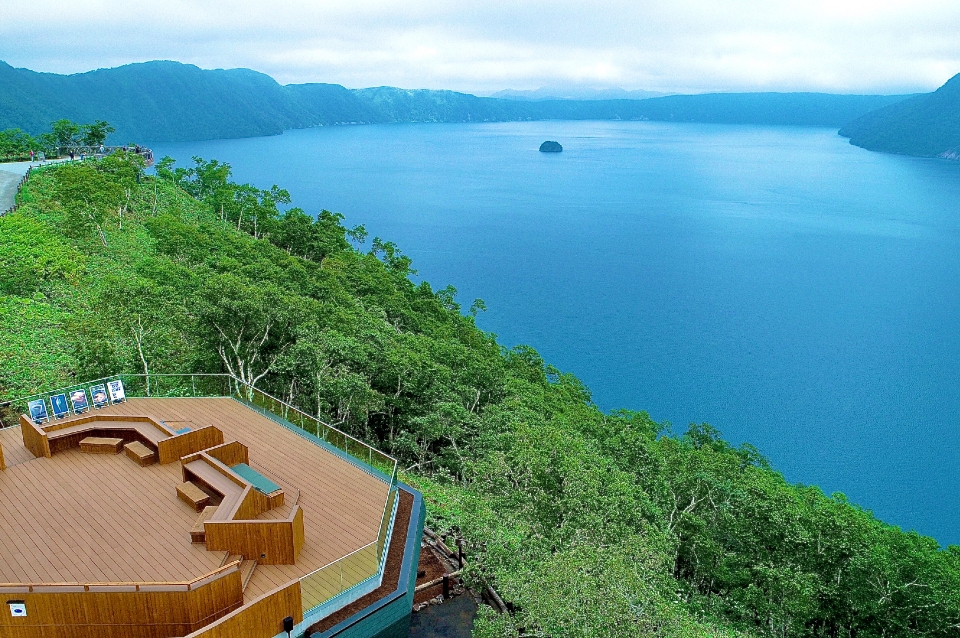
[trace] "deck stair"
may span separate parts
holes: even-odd
[[[186,482],[177,486],[177,494],[180,499],[190,505],[197,513],[202,512],[205,507],[210,503],[210,496],[193,482]]]
[[[239,568],[241,573],[242,585],[242,591],[246,589],[257,566],[257,560],[243,560],[241,563]]]
[[[79,445],[81,452],[92,454],[118,454],[122,450],[123,444],[123,439],[119,438],[97,437],[86,437],[80,441]]]
[[[204,544],[206,539],[204,523],[211,518],[217,509],[217,506],[206,506],[199,515],[190,531],[191,541],[190,542]]]
[[[155,451],[151,449],[138,440],[125,444],[124,449],[126,456],[143,467],[153,464],[156,460],[156,455]]]

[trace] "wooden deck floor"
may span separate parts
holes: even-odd
[[[198,514],[176,497],[175,488],[181,481],[179,463],[141,467],[124,455],[88,455],[72,449],[47,459],[36,459],[24,448],[18,428],[0,431],[0,439],[8,468],[0,473],[0,582],[92,582],[189,580],[215,569],[223,561],[223,552],[206,552],[202,545],[191,545],[189,532]],[[304,511],[305,542],[296,565],[258,565],[245,594],[247,601],[298,578],[377,540],[387,488],[385,483],[230,398],[185,398],[181,399],[134,399],[98,412],[106,414],[152,415],[169,423],[194,427],[212,425],[222,430],[226,440],[238,440],[249,448],[251,465],[287,490],[287,505],[265,514],[264,518],[284,517],[297,500]]]

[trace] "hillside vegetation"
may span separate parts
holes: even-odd
[[[384,87],[351,90],[335,84],[280,85],[269,76],[246,69],[209,70],[169,61],[156,61],[65,76],[14,68],[0,61],[0,129],[20,129],[35,136],[52,121],[62,119],[85,122],[105,118],[117,128],[110,143],[179,141],[247,137],[280,134],[283,130],[321,125],[408,122],[472,122],[540,120],[643,120],[759,124],[813,125],[838,127],[870,111],[902,100],[904,96],[869,96],[804,93],[764,93],[685,95],[645,99],[523,101],[482,97],[451,91],[413,90]]]
[[[103,160],[52,167],[34,173],[24,188],[20,210],[0,220],[0,396],[9,398],[65,383],[121,372],[185,373],[229,371],[400,458],[405,480],[425,491],[431,527],[462,532],[467,541],[468,581],[493,583],[512,611],[504,616],[484,609],[474,632],[477,637],[566,636],[937,638],[955,637],[960,627],[960,548],[940,549],[934,540],[886,525],[839,495],[788,483],[749,445],[733,448],[705,423],[675,433],[638,411],[600,412],[576,377],[553,368],[528,346],[507,350],[474,325],[479,299],[464,312],[453,288],[411,282],[411,261],[391,242],[368,238],[363,227],[346,229],[340,216],[323,210],[315,218],[296,208],[280,213],[290,196],[277,186],[267,190],[231,183],[229,165],[199,160],[187,168],[160,161],[157,179],[143,175],[135,159],[117,154]]]
[[[956,75],[933,93],[921,95],[867,114],[841,128],[840,134],[849,138],[852,144],[871,150],[925,157],[935,157],[939,156],[960,159],[960,75]]]

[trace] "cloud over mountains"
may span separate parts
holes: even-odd
[[[63,73],[154,59],[176,59],[206,67],[246,67],[259,69],[283,82],[335,82],[350,87],[389,85],[486,92],[567,84],[676,92],[777,90],[884,93],[932,90],[960,70],[960,41],[955,36],[955,25],[960,24],[960,3],[950,0],[782,0],[775,3],[752,0],[616,0],[594,3],[566,0],[514,2],[483,0],[474,3],[434,0],[411,3],[394,0],[354,0],[347,2],[220,0],[201,2],[178,0],[149,3],[114,0],[5,0],[0,8],[0,58],[16,66]]]

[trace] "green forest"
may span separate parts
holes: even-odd
[[[126,143],[132,140],[153,142],[236,138],[280,134],[285,130],[323,125],[408,122],[494,122],[540,120],[640,120],[828,126],[839,127],[871,111],[903,100],[907,96],[853,95],[813,93],[741,93],[682,95],[643,99],[525,101],[484,97],[448,90],[405,89],[392,87],[348,89],[341,85],[316,83],[281,85],[268,75],[248,69],[208,70],[172,61],[154,61],[69,75],[36,72],[0,63],[0,128],[17,127],[36,135],[51,121],[65,117],[76,121],[109,120],[117,129],[111,143]]]
[[[847,124],[839,131],[840,135],[850,138],[851,143],[869,150],[925,157],[944,157],[952,159],[960,159],[960,75],[956,75],[933,93],[919,95],[868,113]]]
[[[56,158],[73,151],[96,151],[115,130],[107,121],[98,120],[91,124],[79,124],[66,119],[62,119],[51,123],[49,130],[35,137],[18,128],[0,130],[0,161],[32,161],[31,150],[39,157],[39,153],[43,153],[48,158]]]
[[[838,494],[827,495],[816,487],[790,484],[751,445],[731,446],[707,423],[676,431],[638,411],[601,412],[579,379],[548,364],[530,347],[505,348],[475,324],[484,302],[458,300],[456,288],[415,283],[412,261],[387,239],[369,237],[364,226],[347,228],[340,214],[289,208],[289,192],[232,183],[230,165],[198,158],[185,167],[164,159],[149,176],[137,157],[118,152],[101,160],[49,166],[30,174],[16,212],[0,219],[0,398],[12,398],[77,381],[118,373],[229,372],[398,457],[405,481],[424,491],[430,527],[464,535],[471,583],[491,583],[507,603],[509,614],[483,608],[474,631],[477,638],[605,636],[835,638],[952,637],[960,634],[960,547],[940,548],[935,540],[888,525]]]

